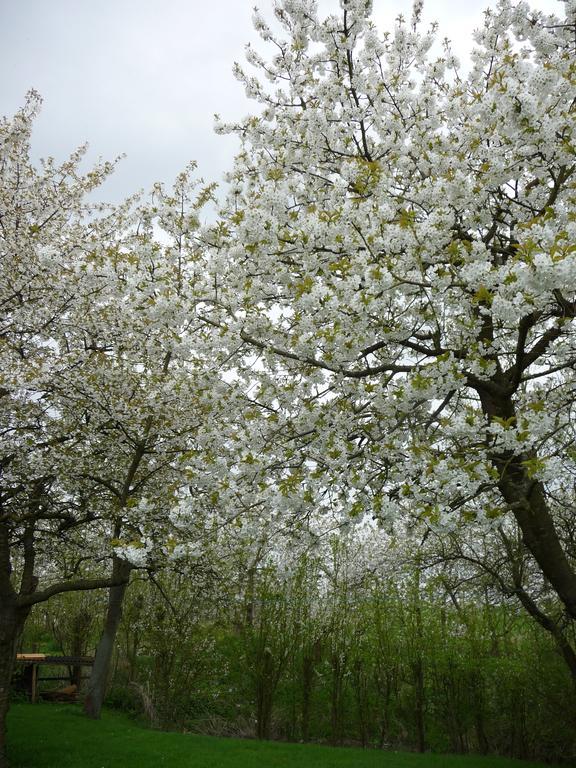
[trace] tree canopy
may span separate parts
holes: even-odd
[[[434,26],[423,29],[421,0],[384,35],[374,27],[370,0],[340,0],[340,11],[322,19],[315,0],[277,0],[274,30],[257,11],[254,25],[273,52],[269,58],[248,46],[250,73],[237,64],[234,72],[256,104],[255,114],[217,130],[235,134],[241,143],[219,211],[203,224],[199,214],[215,192],[194,179],[193,165],[180,174],[171,191],[157,184],[149,201],[136,196],[117,206],[91,205],[88,196],[114,168],[109,162],[82,173],[83,147],[59,166],[50,158],[36,168],[30,158],[30,131],[40,103],[34,92],[18,115],[0,122],[0,472],[0,766],[4,766],[2,726],[16,643],[32,606],[62,592],[111,587],[120,606],[131,571],[179,554],[193,555],[196,531],[243,563],[248,605],[260,562],[266,562],[272,588],[291,548],[302,568],[327,532],[359,524],[357,567],[367,574],[371,552],[391,543],[378,527],[406,541],[413,560],[414,631],[421,634],[421,570],[444,563],[442,587],[453,600],[452,569],[475,580],[481,572],[505,597],[513,596],[553,639],[576,681],[576,655],[570,632],[576,618],[576,522],[574,517],[576,310],[576,3],[565,0],[563,19],[532,10],[526,2],[499,1],[476,34],[469,69],[459,63]],[[422,649],[414,656],[419,742],[424,746]],[[271,699],[265,699],[262,736],[270,725]],[[273,680],[277,681],[264,646],[260,660]],[[239,535],[220,536],[221,527],[234,524]],[[70,546],[73,560],[53,555]]]
[[[554,518],[561,473],[574,473],[573,435],[575,340],[575,99],[574,5],[567,1],[564,20],[531,10],[526,3],[499,2],[476,35],[470,71],[465,73],[449,49],[437,51],[435,29],[421,30],[419,2],[410,22],[400,18],[391,32],[380,36],[370,18],[371,2],[342,0],[340,13],[320,19],[315,2],[280,2],[275,11],[282,32],[276,33],[256,14],[256,26],[275,51],[268,61],[249,47],[247,60],[258,69],[256,76],[235,70],[262,113],[220,130],[236,132],[243,145],[229,178],[231,188],[223,218],[210,234],[221,291],[209,317],[244,340],[246,365],[252,366],[254,353],[279,376],[271,392],[290,391],[304,409],[293,421],[294,438],[304,442],[312,477],[346,480],[348,506],[389,521],[413,509],[429,528],[449,530],[470,518],[495,526],[504,515],[514,515],[525,542],[572,617],[576,617],[576,577],[571,546],[563,541]]]

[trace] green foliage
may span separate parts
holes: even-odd
[[[482,588],[465,586],[452,601],[442,578],[430,578],[415,563],[400,565],[393,572],[369,572],[357,567],[357,552],[336,537],[320,557],[306,552],[295,557],[289,569],[238,553],[222,567],[226,579],[209,572],[158,573],[154,583],[137,581],[128,590],[108,704],[121,712],[138,715],[156,729],[192,731],[204,735],[254,737],[390,749],[427,750],[440,753],[487,753],[527,759],[567,760],[576,756],[573,691],[568,672],[550,637],[521,608]],[[54,629],[62,639],[72,638],[85,605],[83,596],[64,596],[36,610],[26,629],[25,646],[41,637],[44,651]],[[84,648],[91,653],[94,636]]]
[[[271,738],[392,749],[426,749],[434,752],[499,754],[526,759],[567,759],[576,754],[573,721],[572,687],[567,671],[549,636],[520,610],[477,595],[464,596],[455,607],[435,581],[423,582],[409,570],[386,577],[375,575],[359,577],[349,570],[353,562],[339,544],[334,546],[330,565],[303,555],[293,573],[281,575],[272,567],[241,571],[235,579],[214,583],[206,594],[200,580],[163,577],[163,593],[140,586],[128,596],[116,677],[109,704],[122,710],[143,713],[151,725],[169,730],[182,729],[209,735]]]

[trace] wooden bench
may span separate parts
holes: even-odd
[[[39,697],[38,683],[46,680],[70,682],[73,674],[72,670],[92,666],[94,662],[94,657],[66,656],[56,656],[47,654],[31,653],[21,653],[16,656],[16,665],[24,665],[23,676],[23,687],[29,695],[32,703],[37,702]],[[48,691],[42,696],[51,700],[64,701],[77,701],[78,690],[76,685],[69,685],[54,691]],[[57,676],[51,675],[39,676],[39,670],[40,666],[65,666],[69,668],[69,674],[65,676]]]

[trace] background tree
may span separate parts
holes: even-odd
[[[170,518],[177,508],[183,513],[182,500],[190,495],[203,459],[203,449],[212,431],[222,425],[216,412],[216,403],[222,414],[231,402],[232,387],[218,380],[218,365],[215,349],[206,357],[208,341],[189,311],[194,309],[195,276],[198,266],[193,244],[189,243],[198,224],[198,211],[210,198],[210,188],[202,188],[192,179],[193,165],[179,176],[170,197],[158,184],[150,205],[141,206],[136,212],[132,231],[108,267],[107,296],[90,312],[88,334],[98,352],[84,380],[69,390],[73,407],[86,408],[92,420],[101,425],[87,445],[85,475],[98,484],[112,511],[110,537],[117,547],[112,559],[112,575],[121,575],[123,583],[112,588],[85,703],[85,713],[98,719],[106,690],[114,643],[120,622],[123,598],[133,566],[152,568],[178,544],[178,530]],[[192,503],[187,516],[192,524],[194,515]]]
[[[49,570],[41,580],[43,565],[49,561],[50,543],[92,526],[97,531],[100,514],[98,490],[88,480],[71,489],[69,449],[78,443],[83,427],[81,413],[71,425],[51,398],[57,391],[58,381],[79,367],[76,353],[66,354],[66,332],[78,290],[90,295],[98,292],[89,275],[76,269],[82,249],[100,251],[116,244],[114,232],[121,228],[125,210],[96,211],[85,203],[85,196],[106,178],[113,166],[104,163],[83,176],[78,169],[84,152],[81,148],[59,167],[49,158],[38,172],[29,160],[31,126],[40,104],[38,94],[30,93],[25,107],[11,120],[3,119],[0,125],[0,223],[2,328],[0,407],[2,437],[0,511],[0,763],[5,766],[5,719],[17,641],[32,606],[58,593],[109,586],[114,582],[109,578],[82,578],[82,574],[69,573],[60,581]]]
[[[195,265],[188,250],[186,264],[179,240],[197,224],[196,210],[209,198],[210,190],[197,190],[196,198],[178,220],[164,217],[161,200],[153,211],[132,200],[114,208],[88,204],[85,197],[113,170],[107,163],[81,175],[82,149],[61,166],[48,159],[38,171],[30,161],[30,134],[40,101],[32,92],[24,109],[0,125],[0,220],[2,325],[0,412],[2,435],[0,506],[0,684],[1,758],[5,765],[4,724],[17,641],[32,606],[62,592],[111,587],[110,605],[94,669],[92,696],[93,712],[99,710],[123,597],[133,567],[151,567],[178,547],[177,535],[202,507],[200,503],[182,506],[182,497],[189,497],[204,453],[202,445],[216,446],[217,417],[209,402],[217,402],[223,412],[233,388],[219,379],[217,358],[212,352],[209,366],[204,368],[207,348],[190,313]],[[163,249],[152,238],[152,220],[158,217],[174,239]],[[82,547],[82,555],[66,558],[71,568],[60,572],[57,553]],[[194,187],[189,173],[182,174],[175,187],[183,194]],[[111,559],[111,575],[105,575]]]
[[[428,750],[458,753],[484,752],[536,759],[566,759],[574,755],[573,688],[552,636],[537,625],[514,598],[504,595],[480,569],[463,561],[433,559],[436,544],[399,533],[397,538],[383,532],[375,523],[321,536],[313,549],[296,545],[292,535],[278,533],[262,549],[251,579],[246,579],[246,557],[251,556],[254,530],[236,537],[227,525],[212,542],[210,555],[188,557],[155,573],[153,582],[136,575],[129,591],[113,668],[114,678],[108,705],[144,715],[156,727],[220,735],[279,738],[302,739],[400,749],[418,749],[423,734]],[[28,630],[32,638],[47,625],[41,613]],[[67,620],[61,606],[48,604],[45,610]]]

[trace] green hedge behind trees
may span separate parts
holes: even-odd
[[[548,635],[511,601],[504,601],[485,583],[449,596],[438,577],[423,579],[417,570],[355,576],[343,554],[336,552],[330,569],[309,557],[301,557],[296,568],[285,574],[280,567],[268,565],[250,573],[239,569],[236,577],[219,580],[164,573],[155,584],[139,581],[129,590],[108,704],[144,715],[153,727],[190,730],[217,735],[243,736],[459,753],[493,753],[511,757],[568,761],[576,756],[574,693],[570,678]],[[54,628],[63,647],[74,641],[78,617],[101,609],[95,596],[66,595],[35,613],[27,630],[30,640],[54,638]]]

